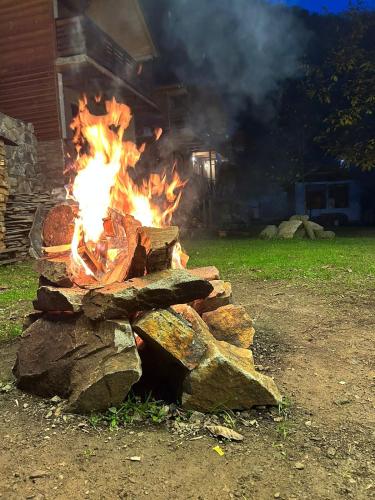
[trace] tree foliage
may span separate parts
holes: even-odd
[[[375,13],[357,8],[353,8],[344,15],[337,17],[335,35],[335,42],[326,54],[324,60],[318,65],[311,65],[308,70],[307,91],[313,99],[323,105],[324,111],[322,127],[316,138],[317,143],[330,155],[344,162],[348,165],[358,166],[363,170],[372,170],[375,166]]]

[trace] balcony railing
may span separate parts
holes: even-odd
[[[58,57],[69,57],[83,54],[86,55],[118,77],[142,91],[147,92],[149,88],[149,83],[137,75],[138,65],[136,61],[106,33],[97,26],[92,20],[85,16],[75,16],[56,20],[57,50]]]

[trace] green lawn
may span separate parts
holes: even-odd
[[[189,267],[212,265],[218,267],[223,277],[228,279],[271,280],[281,280],[302,283],[318,288],[322,291],[335,292],[344,290],[352,292],[375,290],[375,237],[339,237],[333,241],[306,241],[302,240],[284,241],[263,241],[255,239],[220,239],[196,240],[185,242],[185,248],[190,256]],[[23,316],[31,307],[31,300],[35,298],[37,283],[37,277],[33,270],[31,261],[10,266],[0,266],[0,339],[8,339],[20,334]]]
[[[190,256],[189,267],[209,265],[214,265],[218,267],[224,277],[233,278],[239,275],[246,275],[252,279],[271,280],[300,280],[323,284],[334,284],[337,280],[351,287],[375,285],[375,237],[341,237],[331,241],[315,241],[303,240],[281,241],[264,241],[256,239],[214,239],[185,242],[185,249]]]

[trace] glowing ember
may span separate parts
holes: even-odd
[[[109,270],[121,250],[108,243],[108,236],[104,230],[104,221],[109,218],[110,212],[133,215],[143,226],[164,227],[169,225],[181,198],[181,189],[185,184],[174,169],[172,181],[168,181],[167,176],[153,173],[139,185],[133,181],[129,173],[129,168],[134,168],[144,150],[145,144],[139,148],[132,142],[123,140],[123,136],[132,118],[130,108],[124,104],[117,103],[115,99],[105,102],[106,114],[99,116],[90,113],[85,96],[79,103],[79,112],[72,122],[71,127],[74,131],[74,143],[76,147],[77,157],[73,166],[74,178],[68,189],[68,195],[78,203],[79,210],[71,246],[72,257],[75,265],[73,271],[83,270],[86,275],[94,275],[80,254],[80,246],[85,245],[86,251],[98,261],[104,273]],[[179,254],[183,255],[181,247],[174,249],[173,267],[184,267]],[[155,129],[156,140],[160,137],[162,129]],[[101,97],[97,96],[94,101],[99,102]]]

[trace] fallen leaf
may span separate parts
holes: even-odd
[[[133,456],[126,459],[134,462],[139,462],[141,461],[141,457],[139,456]]]
[[[237,441],[243,441],[244,437],[240,434],[230,428],[218,425],[208,425],[206,428],[208,429],[211,434],[212,434],[216,437],[222,437],[230,440]]]

